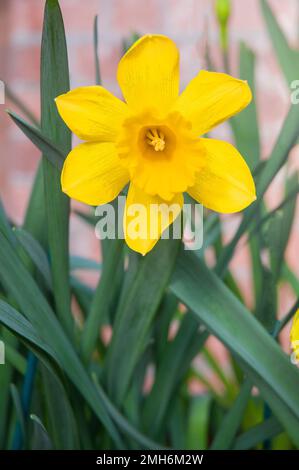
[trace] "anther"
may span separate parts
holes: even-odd
[[[147,131],[146,135],[147,139],[147,143],[152,146],[153,146],[155,151],[163,151],[165,147],[165,137],[163,133],[164,132],[159,131],[156,129],[151,129]]]

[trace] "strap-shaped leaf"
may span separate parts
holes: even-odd
[[[59,116],[54,99],[59,95],[69,90],[69,77],[67,52],[63,21],[58,0],[47,0],[45,7],[41,52],[41,128],[43,133],[59,147],[60,147],[65,155],[71,150],[71,133]],[[69,257],[68,253],[69,241],[69,198],[61,192],[60,173],[47,159],[43,159],[43,167],[45,198],[45,207],[47,218],[48,239],[51,264],[53,291],[55,302],[55,309],[62,324],[71,337],[73,333],[73,319],[70,306],[71,300],[69,281]]]
[[[288,42],[271,9],[267,0],[260,0],[261,7],[262,13],[263,13],[270,37],[279,62],[286,80],[288,88],[292,81],[298,78],[299,60],[299,52],[293,49],[289,46]]]
[[[133,427],[116,409],[99,384],[94,385],[66,335],[50,307],[34,281],[7,240],[0,231],[0,280],[9,294],[13,297],[44,342],[50,345],[63,370],[76,387],[102,423],[119,449],[124,449],[124,444],[115,424],[146,448],[159,448],[157,444],[148,439]],[[1,322],[1,309],[0,311],[0,324]],[[111,421],[111,416],[115,422]]]
[[[134,368],[145,348],[146,338],[172,273],[180,244],[180,240],[162,240],[144,257],[138,256],[138,264],[135,275],[131,275],[122,301],[120,301],[113,329],[113,337],[108,352],[105,370],[109,392],[117,404],[121,404],[128,389]]]
[[[7,112],[14,122],[31,141],[43,154],[49,161],[55,167],[61,171],[65,156],[61,149],[56,145],[54,144],[52,140],[47,137],[37,128],[28,123],[22,118],[15,113],[11,111],[7,111]]]
[[[163,424],[166,425],[166,417],[172,397],[175,393],[184,376],[187,372],[191,362],[203,346],[209,334],[206,330],[200,331],[197,319],[192,312],[188,312],[184,318],[174,340],[168,343],[164,351],[163,356],[158,364],[153,387],[145,403],[144,410],[144,420],[146,429],[151,435],[156,437],[161,430]]]
[[[241,43],[239,53],[239,67],[240,79],[247,80],[253,94],[253,99],[249,106],[241,112],[241,113],[230,120],[236,142],[236,146],[241,153],[245,158],[252,171],[255,168],[259,161],[260,157],[260,140],[255,97],[255,54],[243,43]]]
[[[258,388],[271,407],[274,413],[297,445],[299,441],[299,415],[298,400],[299,378],[298,370],[294,367],[275,341],[252,315],[231,293],[224,285],[221,280],[190,252],[182,251],[180,255],[172,281],[171,286],[172,291],[198,316],[200,321],[227,346],[232,353],[238,358],[249,377]]]
[[[257,206],[262,205],[263,196],[274,178],[278,172],[286,162],[290,151],[295,144],[299,134],[299,106],[291,106],[283,125],[274,147],[269,158],[263,166],[260,172],[257,182],[257,201],[250,206],[245,212],[241,223],[235,235],[229,244],[225,246],[217,262],[216,270],[219,275],[223,276],[232,257],[236,246],[239,240],[248,228],[255,219]]]
[[[239,436],[236,440],[234,445],[233,450],[247,450],[253,448],[264,441],[272,438],[283,432],[283,428],[280,424],[275,417],[271,417],[263,422],[251,428]]]

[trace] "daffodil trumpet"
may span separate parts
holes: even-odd
[[[124,231],[127,244],[134,250],[144,255],[151,250],[163,232],[177,217],[183,205],[183,193],[187,192],[198,202],[210,209],[224,213],[240,212],[256,199],[254,182],[249,168],[241,155],[230,143],[210,138],[201,137],[216,126],[242,110],[250,103],[252,96],[248,83],[222,73],[200,71],[180,95],[179,90],[179,54],[175,43],[164,35],[146,35],[137,41],[121,59],[118,66],[117,77],[124,99],[120,100],[101,86],[80,87],[57,97],[56,102],[60,115],[69,128],[84,142],[73,149],[65,160],[61,177],[62,190],[72,198],[91,205],[106,204],[113,200],[129,182],[129,187],[124,214]],[[150,229],[143,238],[132,238],[126,229],[130,221],[130,205],[141,204],[146,208],[144,219],[146,225],[149,209],[152,204],[176,205],[180,210],[168,212],[170,217],[157,220],[154,238]]]

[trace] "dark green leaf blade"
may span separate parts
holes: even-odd
[[[236,357],[240,360],[250,379],[256,384],[278,418],[282,423],[295,443],[299,444],[299,412],[297,404],[297,393],[299,385],[299,378],[298,371],[293,366],[274,340],[250,313],[231,293],[216,276],[200,261],[190,252],[181,252],[171,285],[172,291],[198,316],[200,321],[225,344]]]
[[[290,151],[295,144],[299,134],[299,106],[291,106],[288,113],[270,156],[261,170],[257,183],[257,201],[252,204],[245,212],[241,223],[234,237],[224,248],[217,262],[216,272],[222,276],[223,276],[234,253],[235,248],[238,242],[255,218],[257,207],[262,204],[263,196],[274,178],[278,172],[286,162]]]
[[[246,160],[251,170],[254,170],[260,159],[260,140],[256,106],[255,97],[255,55],[244,43],[240,43],[239,58],[240,79],[247,80],[253,95],[253,101],[240,114],[231,119],[230,123],[232,127],[236,143],[236,146],[242,155]]]
[[[274,416],[263,422],[251,428],[247,431],[240,435],[235,441],[233,449],[236,450],[246,450],[254,448],[257,445],[268,439],[270,439],[281,433],[284,429]]]
[[[180,240],[160,240],[153,250],[144,257],[139,256],[138,267],[135,274],[130,281],[124,301],[120,302],[113,327],[113,336],[108,352],[105,368],[109,393],[118,405],[122,402],[129,385],[133,371],[145,347],[146,340],[152,321],[157,310],[173,270],[180,243]]]
[[[289,45],[286,38],[273,13],[269,5],[267,0],[261,0],[261,7],[272,43],[274,47],[277,57],[285,77],[288,88],[292,81],[298,78],[299,60],[299,55],[298,51],[292,49]]]

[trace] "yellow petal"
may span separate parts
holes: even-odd
[[[290,333],[290,339],[292,348],[294,352],[295,356],[298,361],[299,357],[299,309],[298,309],[293,320],[293,321]]]
[[[175,107],[192,123],[192,127],[198,135],[203,135],[217,125],[228,119],[242,110],[250,103],[252,96],[250,89],[246,81],[239,80],[223,73],[201,71],[188,85],[179,97]]]
[[[231,213],[240,211],[244,209],[256,199],[255,186],[251,173],[245,161],[238,151],[230,144],[226,142],[212,139],[200,139],[205,148],[205,153],[202,158],[202,167],[196,176],[196,182],[194,186],[188,189],[188,193],[196,200],[208,208],[218,212],[227,213]]]
[[[96,205],[108,203],[115,198],[127,183],[129,178],[127,170],[122,167],[116,152],[114,144],[110,143],[94,143],[90,142],[81,144],[77,146],[70,152],[65,161],[62,172],[61,179],[62,190],[72,198],[90,205]]]
[[[153,108],[163,113],[169,109],[178,97],[179,83],[179,54],[176,46],[174,42],[165,36],[159,35],[146,35],[137,41],[122,58],[118,67],[117,78],[125,99],[129,106],[133,109],[139,111],[149,108]]]
[[[150,251],[157,242],[164,231],[176,218],[180,214],[183,204],[183,194],[178,194],[170,201],[165,201],[157,196],[150,196],[131,183],[129,188],[124,215],[124,231],[126,242],[131,249],[144,255]]]
[[[66,124],[80,139],[90,141],[114,141],[118,134],[123,121],[128,116],[128,108],[124,103],[101,86],[90,86],[88,87],[80,87],[59,96],[55,100],[60,115]]]

